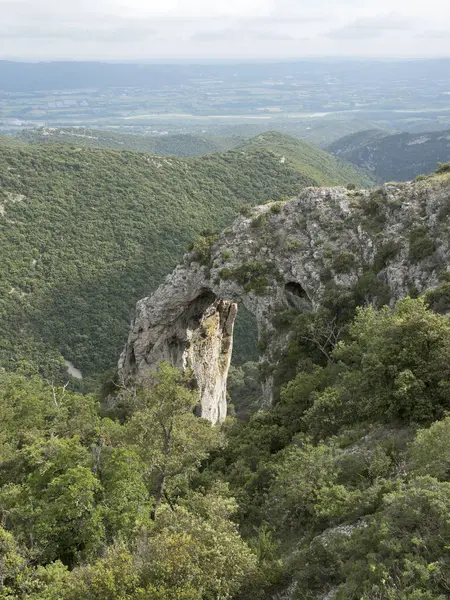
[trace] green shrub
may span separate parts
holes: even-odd
[[[239,208],[239,212],[242,216],[246,217],[250,217],[252,215],[253,211],[252,206],[248,204],[244,204]]]
[[[387,265],[389,261],[393,260],[398,254],[401,248],[401,244],[399,241],[391,240],[381,246],[378,250],[375,256],[374,261],[374,268],[376,272],[381,271]]]
[[[412,473],[419,475],[429,475],[443,481],[450,481],[450,418],[448,415],[444,420],[433,423],[428,429],[423,429],[419,430],[409,450],[409,467]]]
[[[218,274],[219,274],[220,278],[224,280],[228,280],[232,278],[233,276],[233,271],[227,268],[224,268],[220,270]]]
[[[367,218],[367,226],[371,229],[377,231],[383,226],[386,220],[386,196],[382,189],[378,189],[370,194],[369,198],[365,201],[362,202],[362,209],[364,214]]]
[[[350,252],[342,252],[333,260],[332,266],[336,273],[340,273],[341,274],[350,272],[355,268],[356,264],[356,257],[354,253]]]
[[[231,276],[233,278],[248,292],[253,291],[259,294],[264,294],[269,284],[269,276],[276,275],[273,265],[257,263],[255,262],[248,262],[233,270]]]
[[[257,216],[253,218],[251,222],[251,226],[254,228],[260,228],[264,227],[267,223],[268,217],[267,218],[267,213],[263,212],[264,213],[261,213]]]
[[[416,263],[430,256],[435,252],[436,248],[435,242],[430,235],[429,231],[426,227],[422,226],[412,230],[409,235],[409,258],[411,262]]]
[[[440,174],[449,173],[450,171],[450,162],[446,163],[438,163],[438,168],[436,172],[436,173]]]
[[[438,289],[428,291],[426,295],[427,302],[428,302],[432,310],[438,313],[443,314],[447,314],[450,309],[450,282],[441,285]]]
[[[205,231],[190,245],[189,249],[193,254],[194,260],[205,266],[211,266],[211,262],[212,256],[211,257],[212,248],[218,237],[216,233]]]

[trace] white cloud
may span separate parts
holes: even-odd
[[[373,17],[366,17],[357,19],[338,28],[334,28],[325,33],[326,37],[343,40],[352,39],[366,39],[382,37],[387,32],[413,31],[414,27],[414,21],[409,17],[401,17],[395,14],[381,15]]]
[[[151,0],[20,0],[0,0],[0,58],[45,59],[92,59],[215,58],[297,57],[322,55],[419,56],[450,55],[450,45],[445,32],[450,30],[450,0]]]

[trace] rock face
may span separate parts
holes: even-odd
[[[143,299],[138,303],[128,342],[120,358],[119,371],[123,380],[138,380],[164,360],[180,367],[193,369],[201,399],[200,415],[215,423],[226,417],[226,380],[231,357],[233,326],[237,310],[236,304],[241,303],[256,316],[262,350],[261,361],[274,363],[279,352],[286,344],[286,332],[278,331],[276,318],[282,310],[304,311],[317,309],[330,284],[336,289],[353,289],[361,287],[361,304],[374,302],[373,289],[365,294],[363,282],[370,276],[380,288],[389,292],[390,301],[437,286],[440,274],[450,267],[450,174],[445,172],[415,183],[387,184],[377,190],[349,191],[344,188],[307,188],[297,197],[284,202],[270,203],[254,208],[248,216],[238,218],[232,226],[216,238],[203,239],[202,249],[185,255],[184,260],[150,298]],[[269,404],[272,399],[272,381],[269,372],[263,382],[264,401]]]
[[[121,358],[119,367],[126,378],[135,377],[142,378],[165,360],[182,369],[192,369],[200,394],[201,402],[199,414],[214,423],[223,421],[227,415],[226,385],[232,352],[234,323],[237,312],[237,305],[230,301],[218,299],[212,291],[201,285],[203,278],[201,271],[187,273],[181,266],[165,285],[160,287],[151,299],[145,299],[138,303],[135,322],[126,348]]]

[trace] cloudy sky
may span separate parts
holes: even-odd
[[[450,0],[0,0],[0,59],[98,59],[121,60],[216,58],[292,58],[308,56],[382,56],[389,57],[450,56]]]

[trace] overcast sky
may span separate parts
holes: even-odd
[[[0,59],[73,59],[98,59],[121,60],[216,58],[295,58],[309,56],[378,56],[389,57],[450,56],[450,0],[0,0]]]

